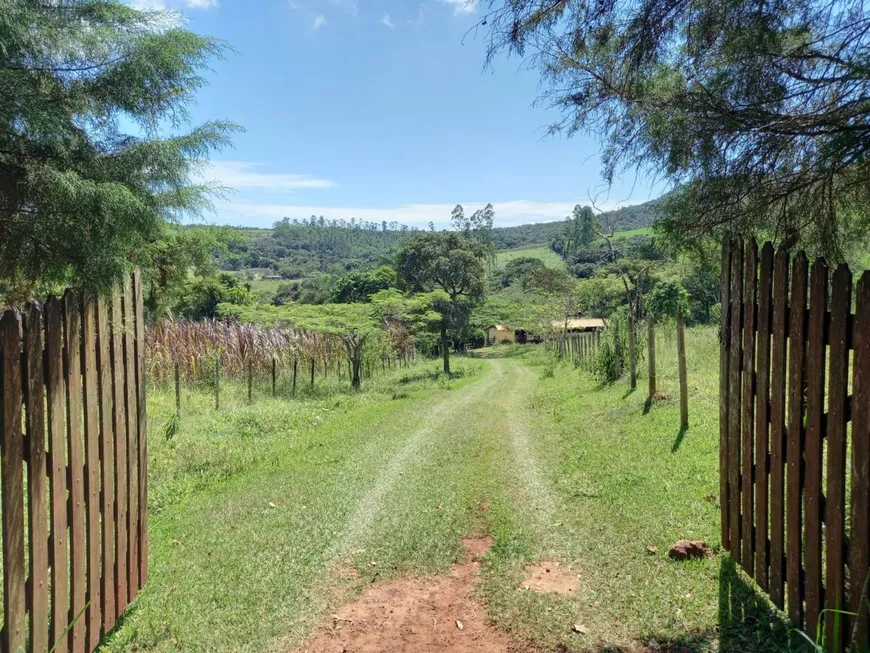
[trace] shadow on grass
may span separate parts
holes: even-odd
[[[679,449],[683,441],[688,430],[688,427],[681,427],[675,440],[672,446],[671,452],[676,453]]]
[[[719,575],[719,595],[718,628],[712,625],[706,629],[688,632],[674,636],[645,635],[640,646],[621,646],[605,645],[590,649],[598,653],[699,653],[713,651],[724,653],[773,653],[802,652],[812,650],[794,637],[789,638],[789,627],[783,616],[778,612],[760,591],[747,582],[730,556],[722,556]],[[562,648],[566,652],[572,649]]]
[[[788,625],[783,616],[777,612],[768,599],[756,588],[748,583],[738,569],[734,559],[729,556],[724,556],[721,561],[719,579],[719,609],[720,651],[757,651],[763,653],[789,651],[808,651],[812,649],[803,645],[793,637],[790,642]]]
[[[650,394],[644,401],[642,414],[647,415],[650,411],[653,404],[653,398]]]

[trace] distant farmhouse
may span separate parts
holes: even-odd
[[[487,333],[488,344],[516,343],[523,344],[530,342],[540,342],[540,337],[528,331],[519,329],[513,329],[500,324],[493,324],[488,328]],[[606,325],[606,320],[599,318],[575,318],[567,320],[555,321],[551,324],[555,330],[560,332],[565,331],[570,334],[601,331]]]

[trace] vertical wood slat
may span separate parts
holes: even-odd
[[[24,445],[21,425],[22,391],[20,355],[19,319],[15,310],[6,310],[0,321],[0,334],[3,393],[2,402],[2,432],[0,454],[2,458],[0,492],[2,499],[2,538],[3,554],[2,559],[4,600],[3,605],[4,646],[6,651],[24,651],[27,631],[25,597],[26,569],[25,564],[24,488],[23,457]]]
[[[768,242],[762,247],[758,287],[758,327],[756,367],[757,371],[755,416],[756,460],[755,488],[756,498],[756,507],[755,511],[756,531],[755,550],[756,554],[755,577],[762,589],[768,590],[768,543],[769,417],[771,325],[774,251],[772,245]]]
[[[71,603],[68,623],[73,625],[68,634],[70,650],[74,653],[82,653],[85,647],[85,620],[83,616],[86,593],[86,557],[84,495],[84,464],[82,432],[81,328],[78,299],[71,290],[67,290],[63,297],[64,329],[64,366],[67,395],[67,429],[69,460],[70,522],[70,533]]]
[[[802,462],[803,456],[803,420],[805,403],[803,389],[805,358],[805,316],[807,300],[807,283],[808,263],[804,252],[796,254],[793,264],[790,311],[789,349],[788,410],[787,471],[786,508],[787,534],[786,578],[787,584],[788,614],[793,626],[802,627],[803,621],[802,552],[803,520],[802,510],[803,478]]]
[[[47,651],[50,647],[48,638],[49,632],[48,575],[49,565],[48,540],[48,482],[45,437],[45,405],[43,354],[43,331],[42,314],[35,302],[27,310],[24,321],[25,393],[25,420],[28,444],[28,485],[29,519],[28,524],[30,553],[29,568],[31,595],[28,607],[30,614],[29,627],[32,651]]]
[[[775,255],[773,285],[774,291],[771,343],[772,347],[770,381],[771,391],[770,414],[770,555],[769,590],[772,602],[780,609],[784,608],[785,540],[785,467],[786,457],[785,440],[786,434],[785,425],[787,330],[789,275],[789,255],[785,249],[780,248]]]
[[[125,279],[122,298],[124,365],[124,396],[127,442],[128,522],[126,526],[128,535],[127,564],[128,577],[127,588],[129,602],[134,598],[139,586],[139,559],[138,532],[139,506],[138,471],[139,462],[138,455],[137,400],[134,345],[135,329],[133,314],[132,282],[129,274]]]
[[[721,280],[720,349],[720,452],[719,461],[720,483],[720,518],[722,546],[726,549],[730,549],[728,480],[729,404],[728,396],[729,386],[730,314],[731,241],[727,238],[723,244],[720,282]],[[650,326],[648,338],[650,342],[650,397],[655,392],[654,360],[654,329],[652,312],[647,318]]]
[[[135,320],[135,340],[137,425],[139,436],[139,478],[138,482],[139,496],[139,522],[138,527],[139,549],[139,587],[144,586],[147,580],[148,570],[148,546],[147,497],[147,426],[146,393],[144,360],[145,354],[145,319],[141,271],[137,269],[133,272]]]
[[[865,271],[858,282],[854,334],[852,437],[852,471],[850,554],[850,594],[851,611],[859,615],[852,632],[856,634],[858,648],[869,643],[870,621],[867,591],[870,578],[868,571],[870,564],[870,271]]]
[[[846,611],[845,598],[845,499],[848,383],[849,355],[847,335],[852,289],[852,277],[847,265],[843,264],[838,267],[833,276],[831,299],[831,317],[829,333],[830,352],[828,398],[827,443],[828,448],[827,467],[827,486],[825,506],[826,564],[825,609]],[[844,648],[847,620],[843,617],[837,618],[834,612],[828,612],[826,622],[826,638],[829,651],[838,651]]]
[[[822,602],[822,553],[821,542],[822,506],[822,440],[825,388],[825,366],[826,350],[824,329],[827,306],[828,280],[828,268],[824,259],[819,258],[813,264],[811,273],[810,292],[809,327],[807,337],[806,385],[807,389],[806,403],[807,409],[804,453],[805,483],[804,497],[805,503],[804,541],[805,551],[805,588],[806,632],[815,633]]]
[[[44,313],[47,366],[46,371],[46,384],[50,466],[51,522],[51,549],[50,553],[51,575],[51,625],[50,642],[55,648],[55,653],[67,653],[69,644],[63,634],[67,626],[69,590],[68,563],[68,541],[66,452],[64,390],[62,359],[63,334],[60,305],[55,297],[50,297],[45,304]]]
[[[115,550],[115,521],[114,517],[115,477],[113,415],[113,378],[111,364],[111,352],[112,342],[109,327],[110,321],[108,307],[104,299],[98,298],[96,302],[96,343],[100,413],[100,424],[99,447],[101,467],[102,492],[101,496],[102,530],[102,574],[100,587],[102,602],[102,634],[108,633],[114,626],[116,615],[114,562]]]
[[[127,605],[127,548],[128,544],[127,531],[127,485],[126,418],[124,406],[124,364],[123,341],[123,320],[120,296],[115,295],[112,300],[111,311],[112,355],[111,359],[113,402],[113,424],[115,467],[115,595],[117,615],[123,613]]]
[[[100,527],[100,408],[98,391],[96,301],[92,294],[88,294],[82,300],[82,343],[81,362],[83,382],[85,429],[85,486],[88,552],[87,574],[86,651],[93,651],[99,643],[101,624],[101,546]]]
[[[742,523],[741,564],[748,574],[754,575],[754,544],[753,534],[754,514],[753,462],[754,442],[754,377],[755,355],[755,307],[757,280],[757,263],[758,249],[755,240],[751,240],[745,247],[744,260],[744,308],[743,341],[743,366],[741,467]]]
[[[739,241],[732,251],[731,284],[731,332],[729,362],[729,491],[729,505],[730,509],[729,522],[731,553],[737,561],[741,560],[740,512],[740,455],[741,433],[741,385],[742,343],[741,333],[743,300],[743,244]]]

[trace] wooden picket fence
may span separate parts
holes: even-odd
[[[843,651],[851,645],[866,646],[868,635],[868,562],[870,558],[870,270],[864,273],[857,285],[854,315],[852,277],[847,265],[840,265],[831,276],[825,260],[817,259],[811,267],[804,252],[793,256],[766,243],[759,253],[756,242],[727,242],[723,248],[720,385],[720,479],[722,543],[779,608],[786,609],[791,623],[814,637],[820,622],[824,627],[826,651]],[[843,616],[840,611],[857,612],[858,618]]]
[[[146,420],[144,372],[144,329],[141,279],[138,272],[127,279],[122,293],[108,301],[67,291],[60,300],[50,297],[41,308],[34,303],[22,312],[9,308],[0,317],[0,361],[2,428],[0,439],[2,490],[3,652],[91,652],[147,580],[147,547]]]

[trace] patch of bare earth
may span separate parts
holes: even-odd
[[[296,653],[374,653],[378,652],[449,653],[505,653],[527,649],[516,644],[504,633],[487,623],[485,608],[474,598],[474,588],[480,567],[479,559],[492,547],[492,537],[462,539],[470,561],[453,567],[449,575],[430,578],[407,578],[378,583],[372,586],[356,601],[344,607],[332,617],[332,625],[298,649]]]
[[[542,561],[527,568],[525,576],[521,585],[521,589],[528,590],[539,593],[545,593],[566,594],[575,592],[579,587],[579,576],[577,571],[562,565],[556,561]]]

